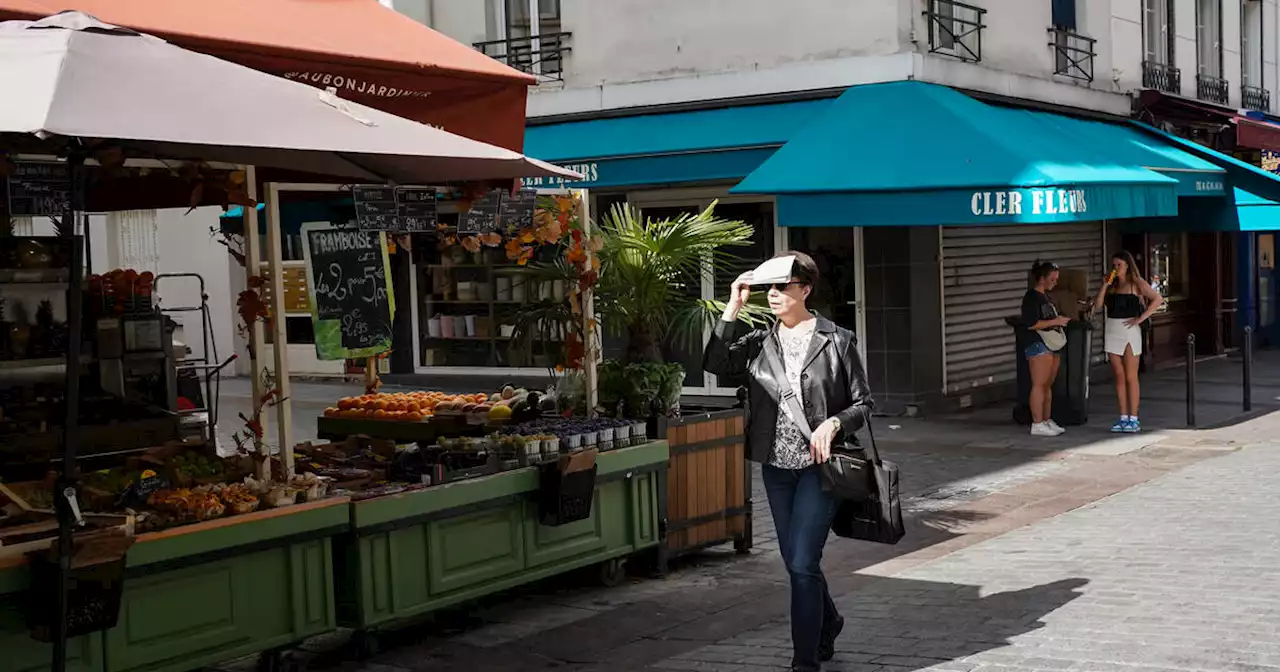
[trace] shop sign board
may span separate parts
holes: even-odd
[[[387,352],[391,349],[395,307],[385,232],[307,224],[302,229],[308,288],[313,299],[311,303],[317,355],[320,360],[363,359]]]
[[[51,162],[16,162],[7,180],[8,206],[10,216],[33,217],[40,216],[61,217],[71,209],[70,179],[67,166],[61,163]]]

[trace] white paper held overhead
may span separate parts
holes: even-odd
[[[786,256],[773,258],[764,262],[751,272],[750,285],[770,285],[776,283],[782,283],[791,282],[793,277],[792,272],[796,256]]]

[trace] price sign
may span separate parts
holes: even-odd
[[[536,191],[531,189],[519,189],[514,194],[504,191],[500,214],[501,225],[507,232],[512,233],[527,229],[533,228],[534,214],[536,209],[537,197]]]
[[[355,229],[340,229],[322,225],[308,225],[303,227],[308,286],[313,297],[312,310],[315,327],[317,355],[324,360],[365,358],[388,351],[391,345],[393,329],[394,302],[384,233]]]
[[[430,187],[395,187],[372,185],[353,186],[352,195],[355,207],[357,227],[363,230],[401,232],[420,232],[434,230],[437,221],[436,190]]]
[[[43,216],[60,217],[71,209],[70,182],[67,165],[61,163],[41,162],[18,162],[8,179],[8,203],[11,216]]]
[[[458,234],[480,234],[496,232],[499,227],[498,218],[502,203],[503,190],[493,190],[477,201],[473,202],[471,209],[459,218]]]

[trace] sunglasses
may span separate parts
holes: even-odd
[[[775,290],[779,292],[784,292],[792,286],[804,286],[806,283],[798,281],[791,281],[793,282],[779,283],[773,283],[766,286],[769,289]]]

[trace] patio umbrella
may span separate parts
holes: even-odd
[[[425,184],[538,176],[562,176],[576,179],[577,174],[505,149],[475,141],[339,98],[334,91],[317,89],[171,45],[161,39],[106,24],[79,12],[67,12],[32,22],[14,21],[0,23],[0,91],[9,92],[0,111],[0,133],[30,134],[42,139],[72,138],[106,140],[123,149],[126,156],[181,160],[194,159],[295,170],[365,181]]]
[[[474,49],[374,0],[73,0],[0,0],[0,20],[35,20],[72,8],[106,22],[160,37],[175,45],[321,88],[334,86],[341,97],[419,122],[438,125],[456,134],[522,152],[527,92],[535,80]]]

